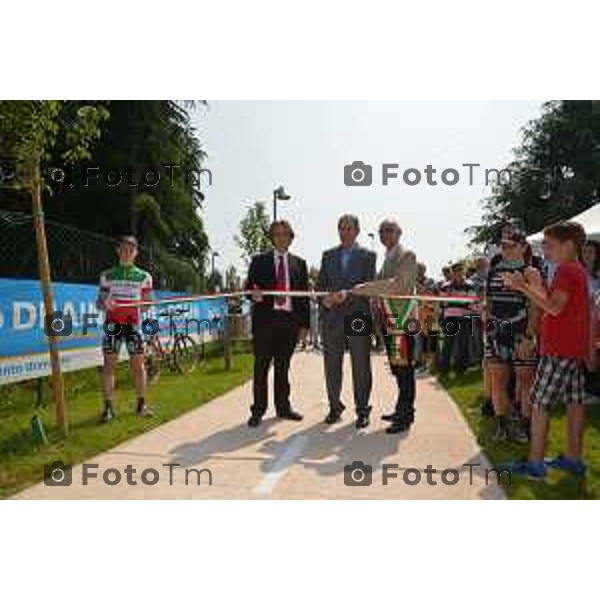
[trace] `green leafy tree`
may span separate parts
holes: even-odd
[[[74,164],[89,157],[91,147],[100,134],[99,124],[106,116],[104,109],[87,106],[81,106],[76,109],[68,102],[58,101],[0,101],[0,154],[6,161],[13,161],[15,177],[8,180],[12,190],[30,197],[38,252],[38,267],[46,314],[51,314],[53,310],[50,265],[47,248],[42,197],[47,167],[57,155],[67,164]],[[57,422],[64,435],[68,432],[58,342],[55,335],[48,335],[48,342]]]
[[[483,243],[496,236],[499,218],[520,219],[528,233],[538,231],[550,222],[571,217],[589,208],[596,203],[600,189],[600,101],[553,101],[544,104],[541,116],[527,125],[523,132],[522,144],[515,150],[515,158],[509,166],[510,176],[497,183],[493,188],[492,195],[484,200],[484,215],[482,225],[468,230],[474,244]]]
[[[45,206],[47,215],[56,221],[113,237],[125,233],[134,233],[147,251],[156,282],[160,287],[201,290],[205,279],[205,258],[209,247],[201,212],[204,197],[198,177],[205,157],[190,121],[189,112],[195,103],[168,101],[94,101],[65,103],[62,112],[66,126],[47,156],[47,163],[68,173],[64,180],[47,179]],[[94,124],[101,135],[99,143],[92,147],[86,144],[77,146],[79,154],[74,156],[71,138],[78,137]],[[83,121],[74,117],[89,112],[110,118]],[[159,180],[142,177],[150,171],[158,171]],[[72,168],[74,158],[84,159],[76,169]],[[109,182],[104,177],[111,170],[115,176]],[[17,207],[3,202],[3,206],[12,210]],[[53,109],[53,103],[45,103],[46,110]]]
[[[235,241],[242,251],[242,258],[247,265],[253,256],[258,253],[266,251],[271,248],[271,243],[268,237],[268,230],[270,222],[265,203],[257,200],[247,211],[245,215],[240,222],[239,227],[239,235],[234,236]]]
[[[56,167],[74,166],[91,157],[93,147],[101,135],[101,125],[108,119],[109,113],[104,107],[66,101],[0,101],[0,155],[8,164],[13,160],[17,175],[10,180],[10,190],[23,193],[21,198],[25,197],[39,185],[42,192],[49,190],[52,180],[52,173]]]
[[[226,270],[225,275],[225,290],[228,292],[233,292],[241,290],[241,279],[234,265],[230,265]]]
[[[195,173],[200,173],[205,155],[191,125],[188,110],[193,104],[170,101],[111,101],[105,103],[111,116],[103,135],[102,141],[87,167],[99,165],[104,172],[114,168],[122,177],[121,183],[110,188],[101,176],[86,183],[85,168],[75,179],[75,187],[65,189],[55,205],[55,214],[78,226],[115,236],[127,232],[135,234],[143,245],[150,248],[159,286],[177,289],[201,289],[205,274],[205,263],[209,245],[201,214],[203,194]],[[149,180],[142,176],[150,171],[158,171],[158,183],[153,175]],[[95,206],[94,210],[81,210],[82,203]],[[127,180],[136,183],[130,186]]]

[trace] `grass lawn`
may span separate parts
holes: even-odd
[[[56,460],[61,460],[68,464],[78,463],[100,452],[105,451],[130,438],[136,436],[199,406],[243,383],[251,376],[252,358],[245,347],[239,347],[232,360],[232,368],[228,373],[224,369],[224,358],[214,354],[190,375],[178,375],[163,371],[158,382],[149,388],[147,398],[156,415],[146,419],[136,418],[133,413],[135,398],[126,364],[121,364],[118,369],[115,402],[116,421],[101,426],[98,422],[102,407],[99,369],[89,369],[67,374],[65,378],[67,411],[70,430],[68,438],[63,439],[56,428],[50,393],[45,380],[45,403],[38,411],[46,429],[49,444],[36,449],[31,432],[31,419],[35,411],[35,381],[0,387],[0,497],[8,496],[43,478],[43,466]]]
[[[587,408],[587,421],[584,446],[584,457],[588,465],[588,473],[585,479],[580,480],[559,471],[550,471],[545,483],[531,482],[525,478],[513,476],[512,487],[504,485],[511,499],[600,499],[600,408],[597,404]],[[483,391],[481,371],[470,371],[461,377],[454,374],[440,376],[439,381],[448,391],[463,413],[476,436],[481,447],[493,464],[497,466],[515,458],[526,458],[528,445],[507,443],[499,445],[492,444],[491,439],[494,429],[493,420],[481,418],[479,405],[483,397]],[[566,420],[564,410],[557,410],[552,417],[547,450],[547,456],[553,456],[565,450]]]

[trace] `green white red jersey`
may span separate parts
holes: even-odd
[[[103,309],[107,302],[111,303],[111,309],[106,311],[106,320],[126,324],[137,325],[140,321],[140,309],[133,307],[119,307],[119,305],[139,302],[149,297],[153,289],[152,277],[148,272],[134,265],[124,266],[118,265],[101,273],[97,305]]]

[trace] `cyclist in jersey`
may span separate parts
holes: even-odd
[[[489,271],[485,291],[485,323],[484,362],[490,378],[492,400],[496,421],[496,431],[493,438],[494,442],[510,440],[523,443],[528,440],[529,422],[531,413],[530,392],[538,361],[538,356],[536,339],[538,313],[523,293],[507,286],[504,280],[506,273],[521,273],[532,263],[530,249],[523,234],[514,233],[501,239],[501,255],[492,265]],[[509,423],[511,404],[508,390],[512,370],[516,380],[516,407],[521,417],[521,423]]]
[[[146,380],[145,376],[143,339],[139,330],[141,323],[140,309],[128,307],[122,305],[151,299],[152,290],[152,278],[150,274],[134,264],[138,253],[138,243],[134,236],[122,236],[118,242],[117,249],[120,264],[101,273],[98,297],[96,304],[99,309],[105,311],[105,321],[106,325],[102,343],[104,361],[103,368],[103,383],[104,405],[101,422],[111,421],[114,417],[113,405],[115,382],[115,370],[121,346],[125,343],[130,359],[130,365],[137,397],[136,414],[140,416],[150,416],[145,399]]]

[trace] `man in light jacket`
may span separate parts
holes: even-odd
[[[383,416],[383,420],[392,421],[386,432],[392,434],[408,431],[414,421],[416,388],[414,360],[415,335],[419,331],[412,331],[416,325],[416,301],[411,299],[375,298],[373,302],[376,310],[380,311],[385,333],[385,344],[391,371],[397,380],[398,395],[394,412]],[[391,219],[386,219],[380,224],[379,231],[380,240],[386,249],[385,261],[375,281],[365,283],[355,286],[352,291],[353,295],[363,295],[376,296],[389,294],[394,295],[409,295],[415,293],[417,269],[417,262],[415,253],[405,248],[399,243],[402,231],[397,222]]]

